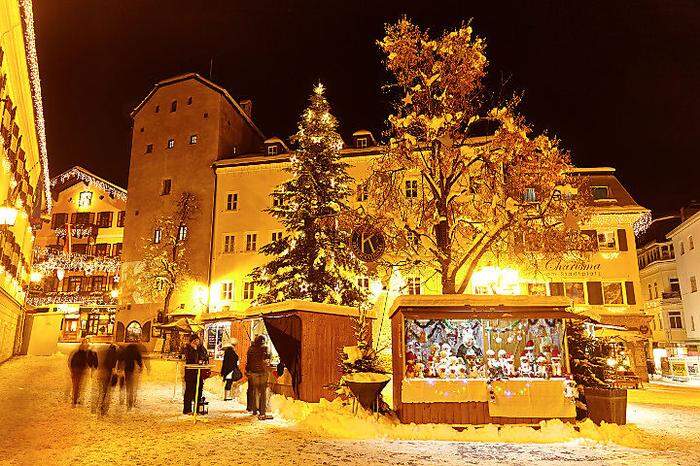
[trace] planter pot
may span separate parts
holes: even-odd
[[[377,404],[380,393],[390,380],[390,376],[385,374],[369,373],[357,373],[344,376],[343,379],[349,389],[363,408],[378,411],[378,406]]]
[[[598,425],[603,421],[622,425],[626,424],[627,394],[627,389],[617,389],[595,388],[586,387],[584,390],[588,412],[588,417]]]

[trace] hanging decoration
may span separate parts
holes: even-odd
[[[60,184],[63,184],[73,179],[84,182],[89,185],[92,185],[109,194],[110,196],[123,201],[126,201],[127,197],[126,191],[78,167],[74,167],[51,180],[51,187],[53,188]]]
[[[41,273],[44,276],[49,276],[61,274],[67,271],[78,272],[76,271],[84,272],[87,276],[97,273],[117,274],[121,265],[121,261],[119,257],[104,256],[92,256],[76,253],[69,253],[62,251],[57,252],[49,250],[45,248],[37,248],[35,255],[35,262],[33,266],[33,271]]]

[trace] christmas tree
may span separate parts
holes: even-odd
[[[350,232],[341,226],[344,215],[350,212],[346,202],[351,190],[351,179],[347,172],[348,165],[340,160],[342,140],[337,131],[337,121],[330,111],[330,106],[324,95],[324,87],[319,83],[310,98],[310,104],[300,118],[297,132],[291,140],[298,146],[291,157],[290,180],[277,187],[273,194],[275,201],[268,212],[280,221],[285,228],[285,233],[262,248],[260,252],[273,257],[268,263],[252,272],[253,281],[264,290],[256,299],[256,303],[263,304],[290,299],[298,299],[335,304],[357,306],[365,302],[366,294],[357,284],[354,277],[363,274],[365,268],[350,248]]]
[[[567,336],[572,375],[577,385],[582,385],[585,387],[607,387],[606,378],[606,374],[609,369],[606,363],[606,359],[608,354],[606,342],[601,339],[597,339],[588,334],[583,323],[573,322],[567,326]]]

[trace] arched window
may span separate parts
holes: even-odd
[[[177,109],[177,100],[173,100],[171,104],[171,112],[175,112]]]
[[[142,334],[142,328],[138,321],[132,321],[127,325],[125,335],[125,342],[136,342],[141,340]]]

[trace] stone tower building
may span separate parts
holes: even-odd
[[[172,212],[183,192],[192,192],[197,196],[199,207],[197,218],[188,226],[187,255],[193,283],[201,283],[201,289],[205,289],[209,281],[214,197],[216,177],[212,167],[215,161],[241,153],[252,152],[262,146],[263,136],[250,117],[251,106],[249,101],[237,102],[226,90],[195,73],[191,73],[160,81],[154,87],[132,113],[133,122],[130,167],[128,184],[129,196],[126,210],[120,307],[117,316],[117,340],[123,340],[125,328],[129,326],[143,326],[156,319],[163,306],[162,300],[147,299],[134,286],[134,277],[144,253],[144,246],[153,235],[155,220]],[[187,313],[192,305],[192,286],[177,290],[170,303],[169,312]]]

